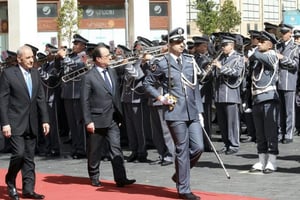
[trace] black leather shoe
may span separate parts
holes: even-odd
[[[31,192],[33,193],[26,193],[21,196],[25,199],[43,199],[46,197],[44,195],[35,193],[36,192]]]
[[[100,181],[97,179],[92,179],[91,181],[91,185],[95,187],[98,187],[102,186]]]
[[[282,144],[288,144],[293,142],[293,139],[283,139],[282,142]]]
[[[244,143],[255,142],[255,139],[253,137],[249,136],[245,139],[241,139],[241,143]]]
[[[128,163],[129,162],[134,162],[137,158],[137,154],[133,152],[134,153],[130,153],[132,154],[126,159]]]
[[[8,194],[11,200],[19,200],[19,197],[17,191],[15,187],[7,187]]]
[[[234,154],[238,152],[237,150],[230,149],[225,152],[226,155],[230,155]]]
[[[125,180],[117,181],[116,183],[117,187],[124,187],[126,185],[130,185],[136,182],[136,180],[134,179],[123,179]]]
[[[179,198],[181,199],[194,200],[200,200],[201,198],[200,197],[195,195],[192,193],[186,193],[182,194],[179,194]]]
[[[174,173],[171,178],[173,182],[177,183],[177,178],[176,173]]]

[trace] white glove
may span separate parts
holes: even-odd
[[[199,118],[200,124],[204,129],[204,119],[202,113],[199,113]]]
[[[173,99],[169,99],[168,96],[169,98],[169,94],[166,94],[160,98],[159,101],[164,105],[171,105],[175,103]]]

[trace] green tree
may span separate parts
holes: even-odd
[[[196,23],[199,28],[199,30],[203,33],[207,35],[209,35],[214,32],[218,29],[218,6],[214,1],[210,0],[197,0],[195,7],[196,9],[200,11],[199,13],[198,11]]]
[[[70,48],[73,35],[78,32],[77,31],[79,26],[80,19],[82,18],[82,9],[79,8],[78,5],[75,0],[64,0],[63,4],[58,13],[57,21],[58,29],[58,37],[60,42],[63,41],[67,41]]]
[[[237,11],[237,10],[232,0],[225,0],[222,6],[221,7],[219,14],[219,27],[220,31],[225,32],[230,32],[236,26],[241,24],[241,13]]]

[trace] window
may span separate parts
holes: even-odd
[[[242,16],[243,20],[253,21],[255,20],[259,20],[259,11],[260,13],[259,6],[259,0],[245,0],[244,2],[243,0],[242,11]]]
[[[262,2],[264,2],[263,8],[264,14],[264,21],[279,21],[277,20],[281,17],[279,16],[281,12],[280,13],[279,6],[279,0],[266,0]]]

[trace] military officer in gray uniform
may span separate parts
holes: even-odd
[[[175,146],[175,165],[176,173],[172,176],[172,180],[176,182],[177,189],[179,197],[183,199],[197,200],[201,198],[191,193],[190,182],[190,168],[194,167],[201,155],[204,149],[202,130],[199,118],[203,111],[203,107],[201,97],[199,90],[199,81],[197,75],[201,74],[200,69],[191,55],[183,54],[185,47],[184,41],[185,39],[183,35],[184,31],[182,28],[176,28],[168,34],[169,48],[169,52],[157,64],[152,66],[151,73],[146,76],[143,83],[147,92],[156,99],[164,104],[164,116],[173,139]],[[159,82],[163,88],[164,94],[162,96],[155,86]]]
[[[244,67],[245,67],[243,55],[239,54],[234,48],[235,38],[230,35],[223,35],[221,42],[222,50],[223,54],[219,58],[214,60],[212,64],[217,67],[216,68],[215,99],[215,106],[216,104],[218,123],[221,131],[224,147],[218,152],[228,155],[238,152],[240,144],[239,140],[240,132],[239,104],[241,103],[240,86],[241,82],[243,78]]]
[[[278,87],[278,91],[280,99],[280,117],[279,140],[284,144],[291,143],[293,140],[293,136],[295,125],[295,94],[298,74],[299,58],[299,52],[298,45],[295,44],[292,38],[292,31],[293,27],[289,25],[285,24],[280,25],[281,38],[281,42],[278,46],[279,70]]]
[[[70,128],[72,143],[72,150],[71,155],[73,159],[80,159],[86,157],[86,134],[84,126],[82,109],[80,102],[80,89],[81,81],[80,77],[72,80],[62,83],[61,98],[63,99],[68,123],[68,125]],[[65,74],[71,73],[73,71],[82,68],[86,66],[86,45],[89,41],[77,33],[73,37],[73,44],[72,53],[68,55],[66,54],[67,52],[63,49],[57,53],[60,58],[55,61],[59,61],[60,66],[63,68]]]
[[[262,30],[258,47],[249,58],[250,61],[255,62],[255,64],[251,65],[252,69],[252,83],[251,87],[252,93],[252,109],[254,122],[256,131],[257,145],[257,150],[259,158],[259,162],[255,163],[250,170],[250,172],[258,172],[270,173],[276,170],[276,155],[278,155],[277,122],[277,107],[279,100],[276,85],[278,73],[278,58],[274,49],[277,42],[275,35]]]

